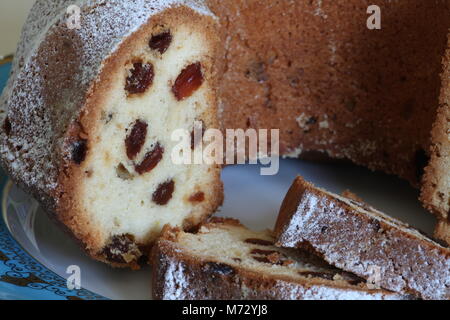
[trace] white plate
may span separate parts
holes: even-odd
[[[276,176],[260,176],[260,167],[251,165],[228,167],[223,172],[226,200],[218,215],[237,218],[250,227],[257,230],[270,228],[274,226],[281,203],[294,178],[299,174],[319,186],[338,193],[348,188],[374,206],[430,234],[434,225],[434,218],[422,208],[418,200],[418,191],[409,186],[408,183],[395,177],[373,172],[356,166],[336,164],[316,164],[298,160],[281,160],[280,171]],[[6,194],[8,205],[5,220],[13,236],[32,256],[49,269],[63,277],[67,277],[66,271],[68,266],[77,265],[81,267],[82,287],[106,297],[114,299],[151,299],[150,269],[146,268],[137,272],[126,270],[116,270],[88,258],[72,240],[54,224],[29,196],[20,191],[17,187],[12,186]]]

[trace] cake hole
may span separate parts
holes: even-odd
[[[142,148],[145,143],[146,135],[147,137],[148,124],[141,120],[137,120],[134,124],[131,131],[127,137],[125,141],[126,148],[126,152],[129,159],[132,160],[138,155]]]
[[[129,70],[129,74],[126,80],[125,90],[131,95],[144,93],[152,84],[154,79],[154,69],[152,64],[148,63],[139,62],[135,62],[132,69]]]
[[[167,31],[153,36],[152,37],[149,42],[149,47],[154,50],[158,51],[160,54],[164,54],[170,46],[172,42],[172,36],[170,32],[171,31]]]
[[[203,83],[204,79],[200,62],[190,65],[183,70],[178,77],[175,82],[172,88],[172,92],[173,92],[178,101],[185,99],[193,95],[194,92],[200,88]]]
[[[262,62],[255,62],[250,65],[246,73],[246,76],[260,83],[266,82],[268,80],[268,76],[265,69],[265,64]]]
[[[116,171],[118,177],[123,180],[132,180],[134,177],[127,169],[122,163],[117,166]]]
[[[165,205],[172,199],[175,188],[175,182],[172,180],[167,182],[160,184],[156,191],[154,193],[152,199],[155,203],[161,206]]]
[[[81,139],[81,140],[74,142],[72,145],[71,157],[73,162],[79,165],[85,160],[87,153],[87,140]]]
[[[162,160],[164,152],[164,148],[161,146],[159,142],[155,145],[154,149],[149,152],[145,155],[144,159],[139,165],[135,166],[135,169],[137,173],[141,175],[145,173],[147,173],[153,170],[159,163]]]

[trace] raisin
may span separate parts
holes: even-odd
[[[148,124],[140,120],[137,120],[134,125],[130,133],[127,137],[125,141],[127,155],[130,160],[133,160],[141,150],[144,144],[147,133]]]
[[[154,192],[152,200],[157,204],[162,206],[165,205],[172,199],[173,193],[175,189],[175,183],[172,179],[171,181],[166,182],[159,185],[156,191]]]
[[[148,63],[145,64],[141,62],[135,62],[132,69],[128,72],[131,74],[127,77],[126,81],[125,90],[130,94],[136,94],[143,93],[152,85],[154,77],[154,69],[152,64]]]
[[[10,121],[8,117],[7,116],[4,122],[3,127],[3,128],[6,134],[7,135],[9,136],[11,134],[12,126]]]
[[[145,173],[147,173],[154,169],[159,163],[162,160],[164,152],[164,148],[158,143],[157,143],[153,150],[147,153],[144,159],[139,165],[135,166],[135,171],[141,175]]]
[[[220,263],[210,262],[205,265],[205,267],[206,271],[210,271],[218,274],[227,276],[228,275],[233,275],[235,272],[234,268],[226,264]]]
[[[161,34],[155,35],[150,39],[149,44],[150,48],[154,50],[156,50],[160,52],[160,54],[164,54],[167,50],[169,47],[172,41],[172,37],[171,32],[167,31],[162,33]]]
[[[272,242],[267,240],[257,239],[252,238],[250,239],[245,240],[246,243],[251,244],[263,246],[272,246],[275,244]]]
[[[266,256],[268,256],[275,253],[279,253],[277,251],[271,250],[265,250],[257,249],[253,249],[251,252],[251,254],[261,255]]]
[[[190,65],[183,70],[178,77],[173,86],[172,90],[174,94],[178,101],[180,101],[191,96],[196,90],[200,88],[203,83],[204,79],[201,68],[201,64],[199,62]]]
[[[192,202],[203,202],[205,200],[205,196],[204,192],[198,192],[190,196],[189,201]]]
[[[113,237],[109,245],[106,246],[103,250],[103,254],[108,261],[116,263],[127,263],[130,261],[126,261],[124,257],[126,255],[133,255],[137,258],[142,255],[139,250],[132,237],[127,235],[117,236]]]
[[[87,153],[87,140],[81,139],[81,140],[74,142],[72,145],[71,157],[74,162],[79,165],[85,160]]]

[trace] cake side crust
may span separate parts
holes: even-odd
[[[426,299],[448,299],[450,294],[448,289],[450,257],[450,251],[422,235],[405,224],[374,211],[370,212],[373,208],[367,207],[363,204],[331,194],[314,187],[299,177],[295,181],[282,206],[279,219],[276,227],[277,245],[288,248],[309,248],[325,259],[329,263],[346,271],[351,272],[365,279],[376,279],[381,287],[394,291],[414,294]],[[293,201],[299,202],[298,207],[293,209],[285,205]]]

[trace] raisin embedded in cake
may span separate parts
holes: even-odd
[[[235,220],[215,218],[201,226],[197,234],[186,233],[181,230],[167,227],[162,237],[153,249],[151,260],[153,268],[153,292],[155,298],[169,300],[240,300],[247,299],[251,300],[272,299],[286,300],[309,299],[352,299],[407,299],[412,297],[383,290],[369,290],[365,281],[351,274],[335,269],[319,258],[305,251],[289,250],[277,248],[273,245],[275,239],[270,231],[260,232],[250,231]]]
[[[364,203],[353,194],[346,192],[350,198],[339,196],[318,188],[298,177],[294,182],[282,205],[275,230],[278,246],[286,248],[298,248],[302,250],[305,246],[336,267],[355,274],[362,278],[376,280],[381,287],[392,291],[412,294],[424,299],[450,299],[450,249],[443,247],[420,232]]]
[[[215,211],[223,200],[219,166],[212,165],[174,165],[170,155],[177,142],[171,140],[172,131],[182,129],[189,135],[196,121],[202,121],[205,128],[218,128],[215,61],[210,58],[215,56],[219,42],[216,23],[208,9],[193,1],[111,1],[107,4],[91,6],[90,1],[81,1],[83,28],[68,30],[65,21],[66,4],[49,1],[37,1],[26,25],[22,42],[17,53],[14,71],[1,104],[7,115],[2,121],[3,129],[1,148],[2,162],[14,179],[29,189],[56,218],[66,226],[93,257],[117,267],[128,266],[135,268],[166,224],[189,228],[194,227]],[[41,43],[33,43],[39,33],[43,36]],[[193,196],[193,190],[202,191]]]

